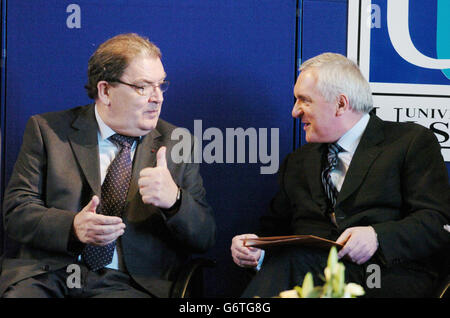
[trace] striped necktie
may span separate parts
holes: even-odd
[[[331,172],[336,168],[338,161],[338,153],[345,150],[336,143],[331,143],[328,147],[327,164],[322,172],[321,177],[325,192],[329,200],[331,210],[334,215],[334,209],[338,192],[335,185],[333,183],[331,177]]]

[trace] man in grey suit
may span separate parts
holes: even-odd
[[[347,281],[358,283],[364,287],[368,296],[387,297],[417,297],[430,295],[436,279],[436,256],[448,249],[450,237],[444,226],[450,222],[450,195],[447,171],[435,136],[431,131],[417,124],[381,121],[372,111],[373,105],[370,88],[356,64],[340,54],[325,53],[304,62],[294,89],[296,101],[291,115],[296,118],[301,118],[308,143],[287,156],[279,171],[280,189],[272,201],[267,214],[262,217],[260,236],[310,234],[334,240],[344,245],[338,255],[345,264]],[[271,297],[302,283],[305,273],[312,272],[316,284],[324,285],[320,278],[326,265],[328,250],[302,247],[289,247],[267,250],[244,247],[244,238],[256,237],[256,234],[244,234],[233,237],[231,249],[234,262],[241,267],[261,267],[245,291],[244,296]],[[380,279],[371,286],[365,284],[372,272],[368,267],[371,263],[379,267]]]
[[[89,60],[87,92],[95,100],[94,104],[63,111],[33,116],[27,124],[21,149],[4,198],[4,220],[7,235],[20,244],[20,251],[16,258],[4,258],[0,282],[0,294],[4,297],[168,297],[172,280],[192,253],[204,252],[215,243],[215,221],[206,199],[198,164],[174,163],[169,155],[176,142],[170,139],[174,126],[159,118],[164,92],[168,87],[159,49],[147,39],[135,34],[124,34],[111,38],[100,46]],[[76,264],[81,270],[81,288],[71,288],[66,283],[69,264]],[[113,202],[111,206],[118,208],[118,213],[114,214],[107,210],[107,200]],[[116,199],[117,195],[122,195],[122,201]]]

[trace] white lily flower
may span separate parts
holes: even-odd
[[[286,290],[288,291],[284,291],[279,294],[280,297],[283,298],[300,298],[296,290]]]
[[[350,298],[353,296],[361,296],[365,294],[364,289],[359,285],[354,283],[350,283],[346,285],[344,291],[344,298]]]

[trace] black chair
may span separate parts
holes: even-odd
[[[450,298],[450,274],[449,274],[441,280],[440,281],[437,288],[434,296],[438,298]]]
[[[204,296],[203,271],[204,268],[211,268],[215,266],[216,262],[210,259],[204,258],[194,258],[187,263],[182,269],[178,275],[176,280],[172,286],[169,298],[199,298]]]

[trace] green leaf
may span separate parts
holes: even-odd
[[[296,287],[295,285],[294,290],[296,290],[300,298],[303,298],[303,292],[301,287],[297,286]]]
[[[308,298],[320,298],[322,295],[323,291],[323,287],[317,286],[318,287],[314,287],[314,289],[308,294]]]
[[[312,274],[309,272],[305,275],[302,287],[302,297],[305,298],[309,297],[309,293],[313,290],[314,286]]]
[[[337,263],[336,266],[336,271],[335,275],[333,275],[332,283],[333,287],[333,297],[340,297],[344,294],[345,280],[345,266],[341,263]]]
[[[335,272],[335,267],[338,261],[337,252],[337,250],[335,246],[333,246],[330,251],[328,259],[327,266],[330,270],[333,275]]]

